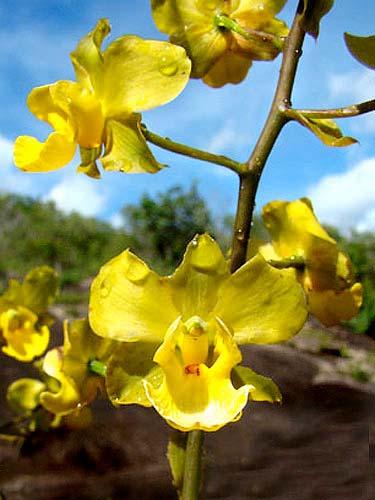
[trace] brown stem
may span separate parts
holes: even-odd
[[[361,103],[350,105],[345,107],[328,109],[320,109],[315,110],[311,109],[285,109],[284,114],[289,118],[293,118],[293,113],[303,114],[307,118],[317,119],[334,118],[341,118],[352,117],[371,112],[375,110],[375,99],[373,100],[369,100]]]
[[[255,204],[255,199],[259,181],[265,165],[279,134],[288,119],[284,113],[287,108],[291,106],[291,98],[294,81],[305,35],[303,24],[303,2],[300,0],[291,30],[286,40],[279,78],[271,108],[263,130],[247,163],[247,170],[240,175],[240,185],[232,248],[231,272],[233,272],[246,262],[247,246]]]

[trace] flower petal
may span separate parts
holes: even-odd
[[[148,407],[152,405],[146,395],[143,380],[149,381],[152,385],[156,386],[160,385],[163,376],[161,369],[153,361],[153,357],[159,344],[137,342],[135,343],[124,343],[120,344],[109,361],[106,382],[108,396],[114,405],[137,404]]]
[[[0,330],[6,343],[2,350],[7,355],[24,362],[31,361],[35,358],[42,355],[47,348],[50,336],[49,330],[47,326],[43,326],[38,329],[35,326],[37,322],[38,318],[33,312],[26,308],[21,306],[16,306],[1,313],[0,318]]]
[[[46,142],[42,143],[35,138],[30,136],[19,136],[16,140],[14,146],[14,162],[17,167],[27,172],[47,172],[59,169],[67,164],[73,159],[76,146],[74,142],[71,142],[67,136],[54,131],[48,137]]]
[[[220,0],[208,3],[203,0],[165,0],[154,0],[152,3],[152,11],[154,20],[158,28],[162,31],[170,35],[172,42],[185,48],[193,64],[191,77],[196,78],[201,78],[220,57],[228,47],[228,38],[214,24],[213,19],[217,8],[223,7],[224,2]]]
[[[68,120],[68,115],[65,110],[54,101],[51,94],[51,89],[57,84],[53,84],[49,85],[46,85],[34,88],[30,93],[27,99],[27,105],[31,112],[39,119],[45,121],[51,125],[56,131],[73,138],[73,132]]]
[[[71,54],[71,58],[76,74],[77,80],[84,85],[90,84],[93,90],[98,93],[100,92],[103,67],[103,57],[101,51],[101,46],[104,39],[110,32],[111,28],[108,19],[100,19],[93,30],[80,40],[76,48]]]
[[[169,330],[163,343],[155,355],[154,359],[163,369],[165,376],[164,380],[160,387],[156,387],[149,382],[145,382],[146,393],[152,404],[159,413],[173,427],[183,431],[198,429],[209,431],[215,431],[230,422],[238,420],[247,401],[250,386],[245,385],[237,390],[233,387],[230,377],[231,370],[241,359],[241,354],[230,333],[218,323],[215,338],[215,350],[217,358],[214,364],[209,368],[204,364],[200,364],[198,373],[188,373],[180,363],[176,351],[176,341],[179,335],[179,329],[180,323],[175,322]]]
[[[308,288],[321,289],[336,288],[336,268],[338,256],[337,242],[331,238],[318,221],[313,211],[311,203],[308,199],[302,198],[293,202],[275,201],[268,204],[263,208],[263,218],[266,226],[272,237],[272,244],[280,257],[301,256],[306,258],[307,268],[304,279],[308,280],[303,284]]]
[[[339,324],[341,321],[345,321],[350,319],[357,315],[363,299],[363,289],[361,283],[356,283],[350,288],[336,293],[334,290],[316,291],[310,291],[308,294],[308,303],[309,311],[321,321],[326,326],[331,326]]]
[[[252,64],[251,58],[228,51],[226,51],[215,63],[203,77],[203,81],[209,86],[217,88],[229,83],[236,84],[240,83],[246,76]]]
[[[104,108],[104,114],[108,117],[117,117],[127,115],[133,112],[147,110],[171,101],[181,93],[189,79],[191,64],[183,48],[171,44],[167,42],[144,40],[136,36],[129,35],[120,38],[111,43],[104,53],[103,93],[101,97]]]
[[[45,391],[40,394],[40,403],[49,411],[57,415],[65,415],[75,410],[80,407],[80,393],[73,379],[65,375],[63,371],[63,353],[61,348],[56,348],[49,351],[44,358],[43,367],[44,372],[49,376],[52,377],[60,382],[60,387],[57,392]]]
[[[217,291],[220,285],[229,275],[228,266],[218,244],[207,234],[203,234],[195,237],[189,244],[187,248],[182,262],[173,275],[167,278],[172,289],[173,300],[184,321],[191,317],[196,315],[205,319],[215,306],[217,299]]]
[[[153,173],[157,172],[164,166],[157,162],[147,144],[140,127],[140,115],[132,114],[128,119],[120,121],[109,119],[106,126],[106,150],[105,154],[100,160],[106,170],[113,171],[119,171],[129,173],[145,173],[143,172]]]
[[[149,269],[147,265],[128,250],[118,255],[101,268],[99,275],[94,280],[91,288],[89,320],[92,328],[97,335],[123,341],[138,341],[157,342],[161,340],[170,324],[179,314],[172,301],[170,290],[166,282],[155,273]]]
[[[257,255],[239,269],[225,281],[219,291],[219,298],[213,313],[221,319],[225,324],[230,326],[233,331],[235,341],[240,344],[251,343],[273,343],[287,340],[297,333],[305,322],[307,313],[303,291],[295,278],[293,270],[277,270],[268,265],[261,256]]]
[[[267,401],[271,403],[276,402],[281,402],[282,396],[279,389],[275,383],[269,378],[258,374],[249,368],[244,366],[237,366],[233,368],[233,373],[232,377],[234,380],[234,387],[241,386],[245,384],[250,385],[250,399],[257,401]]]

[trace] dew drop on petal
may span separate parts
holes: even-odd
[[[173,76],[177,73],[178,69],[178,64],[174,61],[169,58],[165,57],[162,57],[159,67],[159,70],[163,76]]]

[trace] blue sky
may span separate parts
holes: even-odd
[[[129,33],[152,39],[166,39],[154,28],[148,0],[32,0],[14,0],[0,3],[0,168],[2,172],[0,191],[12,191],[43,199],[51,199],[65,211],[76,210],[86,215],[94,215],[117,223],[119,210],[124,204],[136,202],[144,192],[153,194],[178,183],[188,186],[194,179],[216,217],[234,212],[237,193],[237,180],[235,175],[223,168],[192,160],[153,148],[158,160],[171,166],[156,175],[130,175],[107,172],[99,182],[76,174],[74,162],[65,168],[49,174],[29,174],[18,172],[12,163],[12,141],[20,134],[34,135],[43,141],[49,132],[49,127],[35,118],[24,105],[27,95],[33,87],[64,79],[75,79],[69,57],[78,40],[92,28],[100,17],[108,17],[112,25],[111,39]],[[358,138],[361,144],[347,148],[328,149],[306,130],[294,123],[285,128],[270,158],[260,185],[257,200],[258,207],[273,199],[293,199],[303,196],[310,196],[321,219],[345,229],[375,230],[375,114],[339,121],[343,131]],[[247,159],[266,118],[281,62],[279,57],[274,63],[255,63],[242,85],[211,89],[200,82],[191,80],[183,93],[172,103],[143,114],[143,120],[151,130],[179,141],[241,160]],[[321,35],[316,43],[310,36],[306,41],[294,91],[293,104],[298,107],[336,107],[375,97],[375,73],[358,64],[346,51],[342,35],[344,31],[365,35],[374,34],[375,4],[372,0],[340,0],[322,22]],[[290,23],[298,0],[289,0],[279,17]]]

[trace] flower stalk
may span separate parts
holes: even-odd
[[[197,500],[199,497],[199,493],[201,481],[202,455],[204,436],[204,432],[199,430],[189,431],[187,441],[184,476],[182,494],[182,500]]]
[[[246,169],[246,165],[224,156],[211,153],[176,142],[166,137],[162,137],[149,130],[142,124],[142,133],[147,141],[163,149],[192,158],[223,166],[239,174],[240,174]]]
[[[293,86],[303,43],[306,34],[303,27],[304,15],[298,7],[291,30],[285,42],[280,74],[271,108],[263,130],[247,162],[247,170],[240,177],[240,184],[232,247],[231,271],[233,272],[246,262],[247,247],[255,205],[255,198],[260,178],[269,156],[278,137],[283,127],[289,121],[284,111],[290,107]]]

